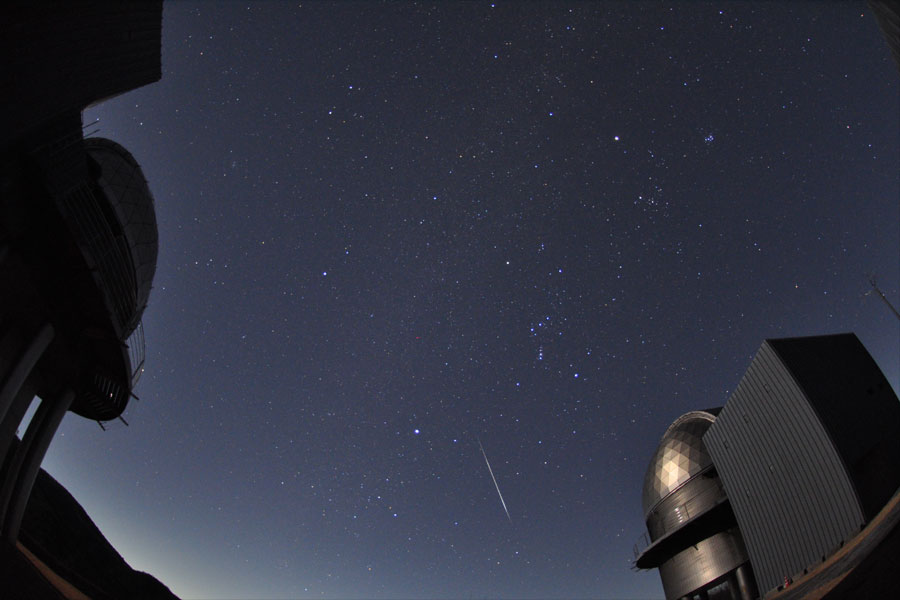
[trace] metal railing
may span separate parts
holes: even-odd
[[[119,331],[126,330],[135,316],[136,292],[135,277],[133,263],[127,245],[116,239],[99,205],[102,200],[98,200],[89,186],[82,184],[71,190],[61,201],[69,223],[79,242],[88,251],[102,282],[101,288],[109,298]]]
[[[140,320],[134,330],[128,338],[125,343],[128,349],[129,364],[131,369],[131,384],[132,388],[136,385],[140,377],[143,372],[145,359],[145,340],[142,322]]]
[[[649,546],[651,542],[648,533],[644,532],[636,539],[633,548],[633,553],[635,562],[643,552]]]

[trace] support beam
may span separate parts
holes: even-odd
[[[13,442],[18,442],[17,434],[25,416],[33,402],[41,402],[36,398],[35,389],[27,382],[20,389],[4,420],[0,422],[0,466],[0,490],[4,489],[4,484],[6,480],[12,458],[13,450],[18,446]],[[4,497],[0,492],[0,498]],[[2,525],[2,519],[0,519],[0,525]]]
[[[18,537],[23,515],[42,461],[54,435],[75,397],[73,390],[66,390],[55,398],[42,401],[26,432],[15,458],[21,457],[21,464],[7,509],[3,513],[2,537],[7,542],[14,543]]]
[[[54,335],[53,327],[49,324],[44,324],[31,340],[25,350],[14,363],[0,386],[0,421],[4,420],[15,398],[25,381],[52,340]]]
[[[754,600],[759,597],[755,580],[752,571],[750,563],[748,562],[735,569],[735,577],[737,585],[737,589],[740,600]]]

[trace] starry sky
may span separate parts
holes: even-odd
[[[764,338],[855,331],[897,390],[900,324],[868,286],[870,274],[895,304],[900,294],[900,105],[898,72],[874,19],[864,3],[358,3],[172,2],[163,7],[163,80],[86,110],[84,124],[127,147],[141,163],[155,197],[160,239],[158,270],[145,318],[148,361],[123,425],[104,432],[93,422],[67,415],[44,461],[133,567],[151,572],[185,598],[662,598],[658,573],[631,571],[632,547],[644,530],[640,497],[644,471],[666,426],[687,410],[723,405]]]

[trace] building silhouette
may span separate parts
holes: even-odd
[[[144,365],[144,343],[141,317],[148,299],[157,258],[157,233],[153,199],[139,165],[126,149],[111,140],[83,136],[81,113],[87,106],[160,79],[161,3],[82,2],[53,4],[52,8],[17,3],[5,11],[0,44],[4,79],[16,85],[4,87],[2,102],[3,127],[0,142],[0,436],[0,536],[6,545],[15,543],[32,486],[53,435],[67,411],[100,422],[118,418],[126,408]],[[40,402],[20,441],[16,432],[33,401]]]
[[[879,368],[854,334],[765,340],[724,408],[690,412],[676,420],[664,435],[646,473],[643,500],[648,534],[636,552],[636,568],[658,568],[667,598],[754,598],[779,592],[796,579],[807,577],[807,589],[822,588],[836,573],[820,567],[839,551],[849,546],[870,548],[865,538],[875,535],[869,525],[888,510],[892,518],[878,520],[895,529],[900,471],[900,403]],[[853,562],[842,565],[841,577],[867,559],[872,549],[854,554]],[[870,580],[886,575],[869,561]]]

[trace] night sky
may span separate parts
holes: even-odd
[[[163,7],[163,80],[85,111],[84,122],[127,147],[142,165],[156,200],[160,245],[155,285],[145,317],[147,365],[125,425],[104,432],[93,422],[67,415],[43,465],[72,492],[133,567],[150,572],[186,598],[662,598],[658,573],[631,571],[632,546],[644,530],[640,496],[644,471],[665,428],[682,412],[724,404],[764,338],[855,331],[897,390],[900,324],[868,286],[870,274],[895,304],[900,294],[900,76],[874,18],[863,3],[576,4],[572,3],[172,3]],[[482,443],[509,513],[508,519],[478,444]]]

